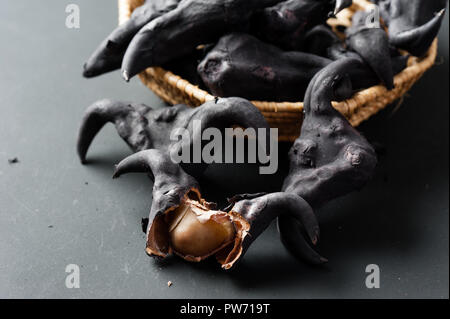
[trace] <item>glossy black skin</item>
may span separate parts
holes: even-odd
[[[176,8],[178,4],[181,0],[148,0],[142,5],[134,10],[130,19],[123,24],[117,27],[99,46],[84,65],[83,75],[88,78],[97,76],[115,70],[120,69],[125,52],[132,39],[141,28],[154,19]]]
[[[316,55],[300,52],[286,52],[272,45],[265,43],[250,35],[242,33],[232,33],[221,38],[218,43],[198,66],[198,71],[205,85],[212,94],[218,96],[240,96],[250,100],[271,101],[302,101],[309,82],[318,71],[329,64],[331,60]]]
[[[381,81],[390,91],[394,86],[393,79],[393,69],[391,64],[389,40],[386,32],[380,27],[367,27],[366,24],[368,13],[363,11],[357,11],[352,18],[352,26],[346,30],[346,43],[349,48],[359,54],[366,63],[370,66]]]
[[[424,55],[428,50],[433,41],[436,37],[442,24],[445,9],[448,1],[444,0],[381,0],[376,2],[380,5],[381,14],[388,28],[390,43],[397,48],[408,51],[412,55],[420,57]]]
[[[281,0],[219,0],[215,1],[203,0],[182,0],[175,9],[145,25],[136,35],[131,42],[125,54],[122,65],[122,76],[128,80],[148,67],[155,66],[160,66],[193,51],[198,45],[207,44],[215,41],[224,34],[233,31],[245,30],[254,12],[275,4]]]
[[[344,58],[353,58],[358,59],[362,62],[358,65],[356,65],[348,71],[351,80],[352,88],[352,94],[358,91],[380,84],[380,79],[371,67],[355,52],[349,51],[340,43],[337,43],[328,48],[328,57],[333,60],[336,60]],[[398,52],[391,50],[391,58],[392,73],[396,75],[405,69],[407,66],[409,55],[399,55]]]
[[[330,16],[339,12],[343,9],[351,5],[352,0],[340,0],[336,1],[326,0],[288,0],[263,10],[255,19],[256,31],[259,37],[284,49],[289,50],[301,50],[304,44],[304,37],[307,31],[317,25],[325,23]]]
[[[331,103],[335,98],[336,90],[341,84],[349,70],[362,63],[359,59],[345,58],[332,63],[317,74],[309,85],[304,102],[304,120],[302,125],[300,137],[296,140],[289,153],[290,163],[290,171],[284,182],[282,190],[287,193],[294,194],[304,199],[313,207],[317,207],[333,199],[359,189],[363,187],[372,176],[377,163],[377,156],[372,146],[339,112],[332,107]],[[311,253],[311,247],[298,246],[299,238],[303,236],[301,229],[294,219],[288,216],[279,216],[279,228],[283,243],[295,255],[303,259]],[[316,255],[316,264],[321,262],[320,256]]]

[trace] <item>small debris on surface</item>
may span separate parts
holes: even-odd
[[[17,157],[13,157],[15,158],[8,159],[8,163],[11,164],[15,164],[19,163],[19,159]]]
[[[169,280],[167,284],[168,286],[169,287],[170,287],[174,284],[170,281]]]
[[[48,228],[53,228],[54,226],[53,225],[49,225]]]
[[[86,182],[85,181],[85,185],[88,185],[90,183]]]

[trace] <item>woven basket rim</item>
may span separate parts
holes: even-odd
[[[342,113],[349,120],[352,125],[356,126],[388,105],[382,101],[377,101],[389,95],[385,100],[390,103],[404,95],[409,88],[434,64],[437,54],[438,41],[435,39],[425,56],[421,58],[410,56],[407,67],[401,72],[394,77],[395,88],[389,92],[383,84],[376,85],[369,88],[358,91],[350,98],[344,101],[337,102],[333,102],[333,107]],[[148,85],[149,79],[157,79],[175,91],[179,91],[188,96],[192,100],[198,101],[198,105],[215,99],[215,96],[173,73],[160,67],[152,67],[147,69],[139,75],[142,81]],[[259,101],[251,101],[266,117],[276,113],[280,114],[299,113],[303,112],[303,102],[281,102]],[[329,24],[349,25],[354,11],[364,9],[374,5],[366,0],[353,0],[352,7],[343,11],[338,15],[338,19],[329,20]],[[145,0],[118,0],[119,8],[119,23],[123,23],[128,19],[131,14],[132,10],[137,4],[141,4]],[[163,90],[158,90],[157,94],[162,96],[166,101],[175,100],[164,94]],[[361,110],[363,107],[376,100],[377,106],[370,109]],[[293,140],[293,137],[287,137],[286,140]]]

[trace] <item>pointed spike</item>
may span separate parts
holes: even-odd
[[[161,172],[165,172],[165,174],[176,174],[181,169],[178,164],[174,164],[171,160],[169,155],[164,154],[162,151],[154,149],[149,149],[142,151],[138,152],[127,157],[118,164],[117,164],[112,178],[118,178],[125,174],[132,173],[147,173],[152,175],[156,174],[160,174]]]
[[[335,8],[333,13],[334,15],[335,16],[344,9],[350,7],[352,4],[352,0],[336,0],[336,3]]]
[[[278,228],[282,243],[290,253],[294,255],[295,257],[313,265],[320,265],[328,262],[328,260],[315,251],[307,242],[301,231],[299,226],[296,221],[296,220],[289,216],[280,216],[278,219]]]
[[[418,27],[414,28],[404,31],[400,32],[396,32],[393,28],[389,29],[389,39],[391,44],[399,48],[403,49],[407,51],[412,55],[420,57],[424,55],[427,51],[431,45],[437,35],[439,31],[444,17],[445,9],[442,9],[435,17],[426,23]]]
[[[130,77],[128,72],[127,70],[123,70],[122,75],[123,79],[127,82],[131,81],[130,80]]]
[[[236,126],[241,127],[244,129],[251,128],[255,130],[258,138],[258,129],[264,129],[266,134],[266,144],[264,145],[267,155],[271,147],[270,142],[270,127],[263,115],[252,103],[245,99],[231,97],[233,98],[222,98],[210,101],[198,108],[192,120],[200,119],[204,130],[205,129],[210,127],[221,128],[227,128]]]
[[[77,152],[82,164],[86,164],[86,155],[93,140],[98,133],[106,123],[113,122],[118,115],[129,112],[128,103],[113,101],[106,99],[95,102],[87,109],[84,116],[79,130],[77,142]]]

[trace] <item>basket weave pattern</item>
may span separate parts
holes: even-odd
[[[404,95],[434,63],[437,55],[437,38],[425,56],[421,58],[411,57],[405,70],[394,77],[395,88],[389,92],[383,85],[374,86],[356,93],[350,99],[340,102],[333,102],[333,106],[347,118],[352,125],[356,126]],[[197,106],[214,99],[212,95],[174,74],[159,67],[154,67],[147,69],[139,75],[141,81],[157,95],[165,101],[173,105],[182,103],[192,106]],[[303,102],[285,102],[279,103],[275,102],[251,101],[263,114],[271,127],[277,127],[279,131],[279,141],[294,141],[298,136],[301,129]],[[358,10],[365,9],[372,4],[365,0],[353,0],[353,6],[341,12],[336,19],[331,19],[327,22],[332,26],[341,25],[350,26],[352,14]],[[119,0],[119,23],[123,23],[128,19],[135,8],[143,4],[144,0]]]

